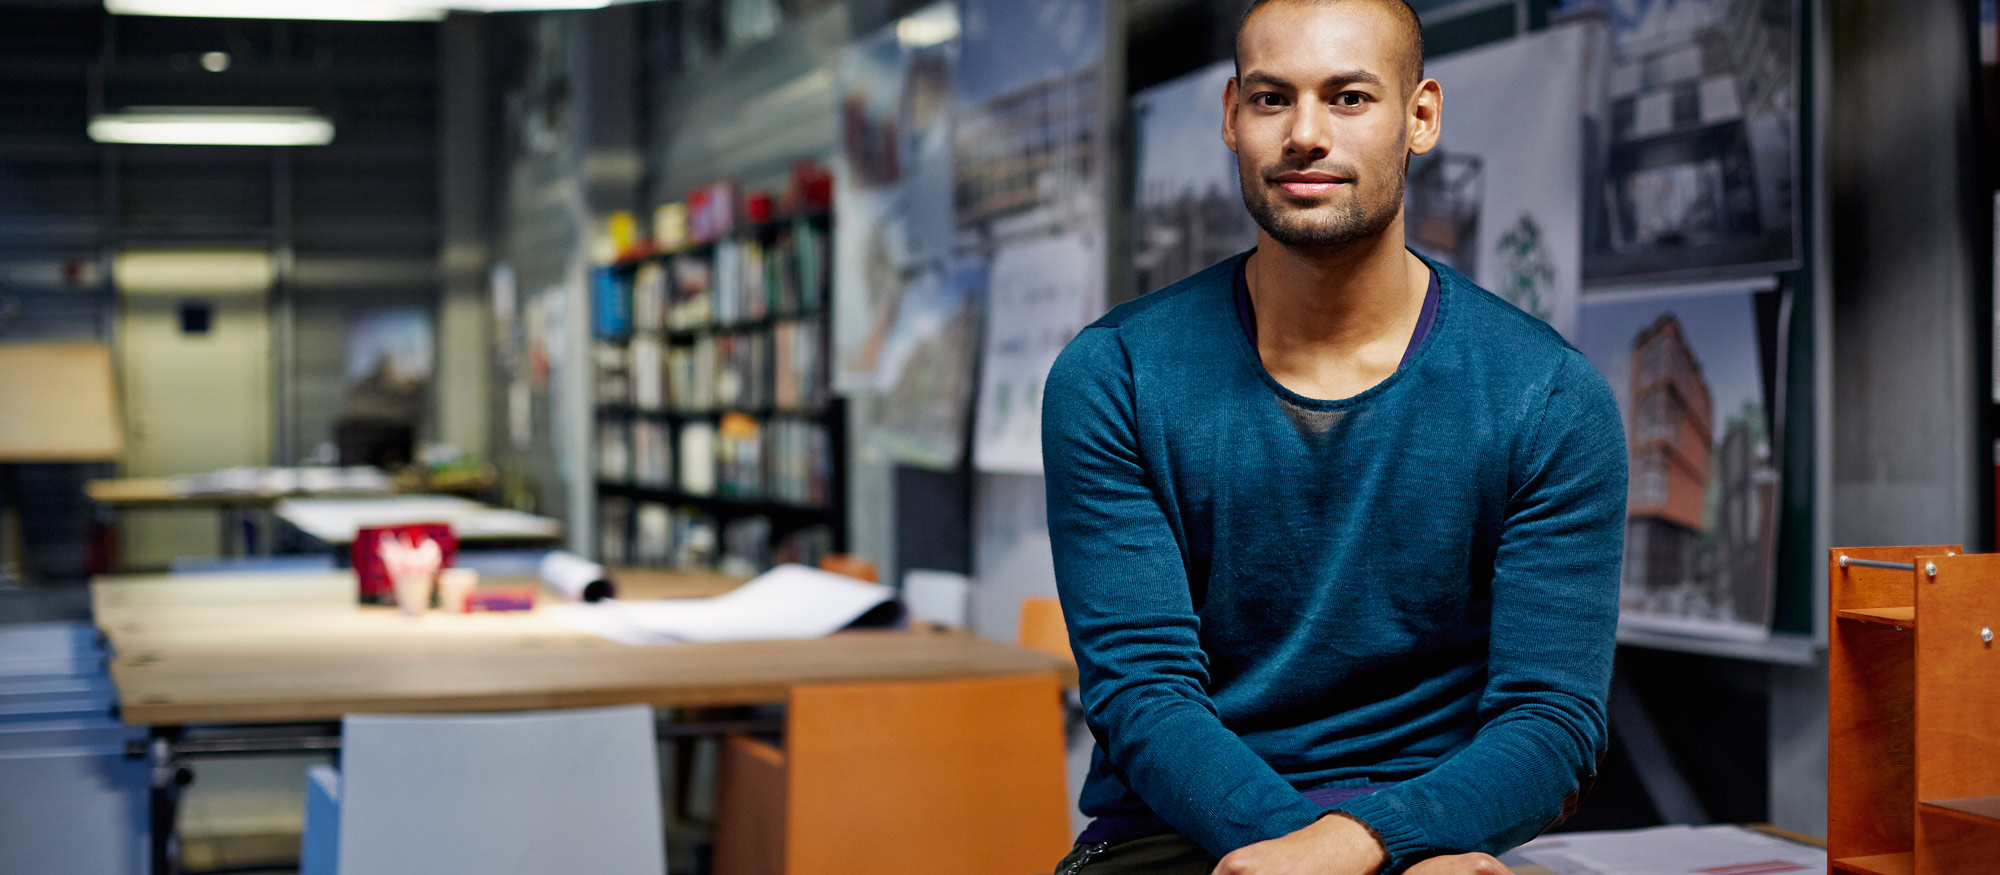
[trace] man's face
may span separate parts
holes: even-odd
[[[1310,3],[1275,2],[1259,9],[1244,26],[1239,44],[1239,74],[1227,88],[1224,140],[1236,154],[1243,197],[1251,216],[1276,242],[1295,247],[1338,246],[1382,233],[1400,216],[1408,154],[1428,151],[1436,139],[1436,84],[1427,80],[1412,93],[1406,84],[1408,37],[1396,14],[1376,2]]]

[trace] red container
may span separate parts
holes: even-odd
[[[366,604],[394,604],[393,586],[381,558],[380,545],[385,537],[401,537],[413,544],[427,538],[436,542],[440,548],[441,568],[453,567],[458,543],[451,526],[446,523],[418,523],[359,528],[350,547],[350,560],[359,580],[359,602]]]

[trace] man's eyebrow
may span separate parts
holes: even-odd
[[[1328,76],[1323,80],[1322,85],[1328,86],[1363,84],[1384,88],[1384,83],[1381,78],[1365,70],[1356,69],[1341,72]],[[1289,90],[1295,88],[1291,82],[1281,77],[1258,70],[1253,70],[1239,76],[1239,86],[1258,84]]]

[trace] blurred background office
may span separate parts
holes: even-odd
[[[566,549],[608,566],[750,576],[785,562],[857,561],[928,622],[1003,642],[1023,641],[1023,603],[1054,595],[1039,454],[1040,381],[1065,341],[1103,312],[1255,244],[1218,126],[1241,0],[262,0],[0,0],[0,645],[90,627],[95,575],[330,568],[348,561],[282,502],[334,495],[442,495],[512,516],[478,552]],[[1840,544],[1995,544],[1995,293],[2000,115],[1994,0],[1415,0],[1446,106],[1443,143],[1408,170],[1409,241],[1563,332],[1615,388],[1630,436],[1632,481],[1610,760],[1571,829],[1761,822],[1824,837],[1827,811],[1827,548]],[[219,757],[180,797],[177,853],[196,870],[289,872],[298,858],[306,769],[324,754]],[[45,701],[116,702],[109,679],[35,681],[19,655],[13,688],[0,673],[0,727],[31,724]],[[669,802],[669,869],[709,871],[713,804]],[[669,795],[713,793],[715,747],[663,762]],[[108,783],[138,842],[155,812],[142,769]],[[33,789],[0,780],[0,811],[31,806],[69,777]],[[144,747],[145,729],[108,720],[91,744]],[[1073,769],[1090,739],[1070,735]]]

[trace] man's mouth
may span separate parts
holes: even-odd
[[[1271,182],[1287,194],[1297,198],[1306,199],[1319,198],[1333,193],[1340,185],[1348,184],[1351,180],[1331,174],[1314,171],[1293,171],[1278,174],[1270,178]]]

